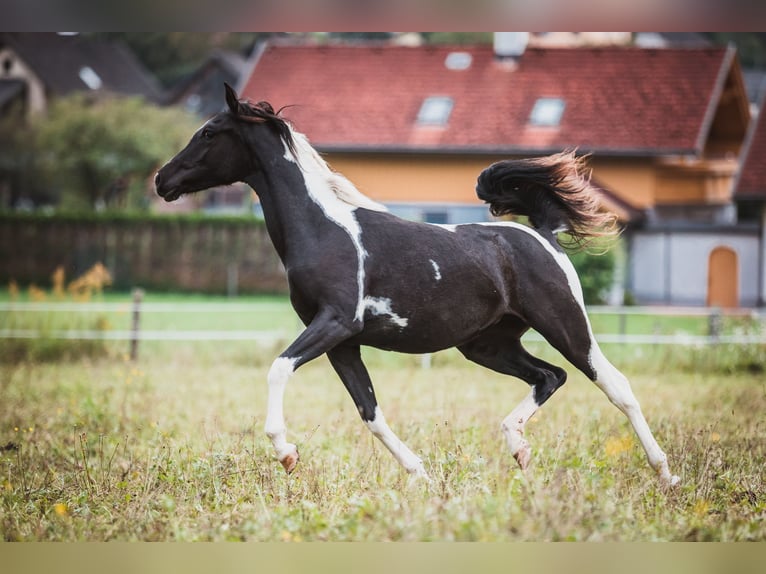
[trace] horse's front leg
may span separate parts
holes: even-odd
[[[371,380],[361,357],[359,345],[339,345],[327,353],[329,360],[341,379],[352,398],[362,419],[370,430],[385,446],[408,473],[416,477],[430,481],[420,458],[407,447],[389,427],[377,403]]]
[[[298,463],[299,457],[296,445],[288,442],[286,438],[286,428],[283,411],[283,398],[287,382],[297,368],[323,354],[354,334],[356,331],[353,326],[338,319],[336,314],[329,312],[319,314],[292,344],[273,362],[268,374],[268,388],[267,415],[264,430],[271,440],[279,461],[288,473],[292,472]]]

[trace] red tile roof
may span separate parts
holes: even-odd
[[[737,182],[735,186],[735,197],[741,199],[753,198],[766,199],[766,96],[761,103],[759,115],[751,125],[749,134],[742,152],[742,162]]]
[[[255,101],[266,100],[276,107],[293,104],[284,114],[323,151],[341,150],[537,152],[576,147],[583,151],[623,154],[699,153],[704,145],[721,88],[734,56],[726,48],[646,49],[620,47],[578,48],[528,48],[516,67],[495,59],[491,46],[436,46],[340,45],[318,46],[266,45],[240,95]],[[429,96],[450,96],[455,102],[446,128],[417,127],[416,120],[422,101]],[[538,97],[563,98],[565,107],[559,127],[530,126],[529,115]],[[464,70],[449,70],[445,65],[446,56],[454,51],[471,54],[471,66]]]

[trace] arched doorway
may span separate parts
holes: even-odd
[[[725,308],[735,308],[739,306],[739,271],[737,253],[729,247],[717,247],[709,254],[707,305]]]

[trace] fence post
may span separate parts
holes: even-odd
[[[229,298],[235,298],[238,294],[238,264],[235,262],[230,262],[227,266],[227,294]]]
[[[709,316],[709,335],[717,344],[721,334],[722,320],[721,309],[717,307],[713,307]]]
[[[620,338],[624,338],[627,333],[627,314],[623,305],[618,308],[619,317],[618,326]]]
[[[131,361],[136,361],[138,354],[138,348],[140,324],[140,309],[144,293],[143,289],[137,288],[133,289],[132,323],[131,330],[130,353],[130,357]]]

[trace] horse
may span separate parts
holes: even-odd
[[[233,88],[225,84],[225,106],[196,131],[184,149],[159,169],[155,177],[156,192],[167,202],[218,185],[245,182],[258,194],[270,239],[286,270],[291,304],[306,328],[272,363],[267,376],[267,414],[264,429],[285,472],[292,473],[300,459],[296,445],[288,442],[283,410],[284,392],[289,379],[299,367],[324,354],[351,396],[365,425],[410,475],[430,481],[422,460],[391,430],[376,399],[372,382],[361,356],[361,346],[419,355],[455,347],[469,360],[494,371],[519,378],[530,386],[530,392],[499,425],[511,453],[523,471],[529,466],[532,450],[524,435],[525,424],[567,379],[567,371],[529,354],[520,341],[527,329],[535,330],[604,392],[610,401],[626,415],[662,484],[675,485],[680,478],[670,473],[667,457],[656,441],[626,377],[604,356],[592,332],[577,273],[558,240],[561,231],[578,242],[600,234],[609,216],[599,211],[594,188],[583,174],[583,160],[572,151],[536,158],[505,160],[490,165],[478,176],[476,192],[496,216],[512,213],[528,217],[529,225],[502,220],[472,224],[440,225],[402,220],[362,193],[346,178],[333,170],[300,132],[267,102],[241,101]]]

